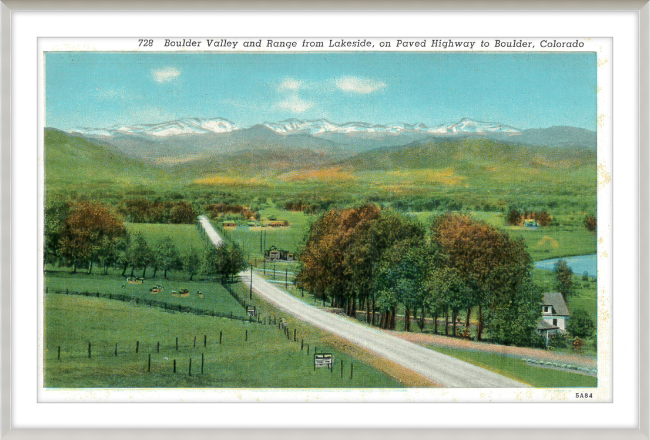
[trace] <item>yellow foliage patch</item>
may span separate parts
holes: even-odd
[[[551,247],[555,248],[559,248],[559,244],[558,241],[548,236],[544,236],[537,244],[538,247],[544,246],[548,243]]]
[[[194,183],[204,185],[259,185],[261,182],[256,178],[251,178],[247,179],[239,177],[235,177],[216,175],[212,176],[194,180]]]

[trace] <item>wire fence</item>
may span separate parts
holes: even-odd
[[[163,301],[139,298],[123,294],[115,293],[87,292],[72,291],[68,289],[50,289],[46,288],[46,294],[61,294],[100,298],[125,302],[134,303],[137,305],[159,308],[169,312],[173,312],[188,313],[197,315],[228,319],[245,322],[261,324],[261,316],[238,316],[233,314],[233,312],[226,313],[208,310],[180,304],[171,304]],[[227,289],[240,304],[246,309],[247,304],[233,292],[231,287]]]

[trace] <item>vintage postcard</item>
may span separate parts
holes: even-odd
[[[611,329],[611,181],[607,172],[611,154],[611,39],[564,38],[200,38],[40,39],[42,268],[39,401],[98,400],[181,401],[451,401],[608,402],[612,400]]]

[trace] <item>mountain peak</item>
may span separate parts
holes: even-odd
[[[421,122],[414,124],[403,123],[385,124],[374,124],[360,121],[337,124],[326,119],[306,120],[291,118],[277,122],[265,122],[257,125],[263,126],[282,136],[298,134],[316,136],[321,136],[329,134],[338,134],[350,136],[361,135],[376,137],[395,136],[405,133],[409,133],[417,135],[444,135],[493,133],[520,134],[521,130],[494,122],[483,122],[464,117],[459,122],[449,125],[442,125],[435,127],[430,127]],[[227,133],[253,127],[242,127],[227,119],[216,117],[214,118],[186,118],[154,124],[142,124],[127,126],[116,126],[109,128],[81,128],[67,131],[73,134],[79,134],[94,137],[134,136],[146,137],[153,140],[182,135],[215,134]]]

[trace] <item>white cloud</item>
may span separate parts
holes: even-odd
[[[285,100],[276,104],[276,108],[277,107],[284,110],[288,110],[294,113],[303,113],[313,107],[314,105],[312,102],[306,101],[296,95],[292,95]]]
[[[303,82],[293,78],[288,77],[284,79],[283,80],[278,87],[278,91],[297,91],[302,88],[304,83]]]
[[[387,86],[384,82],[366,78],[362,78],[350,76],[344,76],[336,79],[335,83],[336,87],[343,91],[361,94],[369,94],[379,90]]]
[[[152,73],[154,80],[160,83],[168,82],[179,76],[182,73],[175,67],[167,67],[165,68],[152,70]]]

